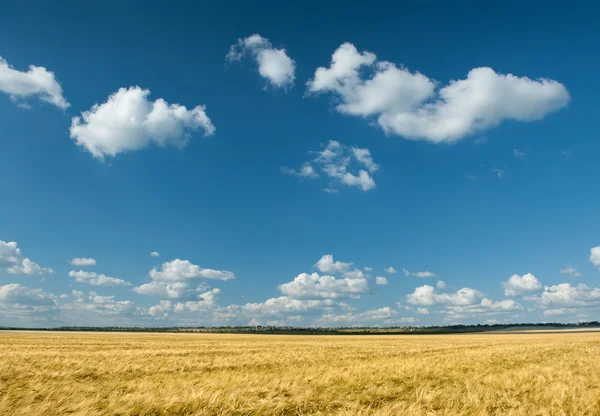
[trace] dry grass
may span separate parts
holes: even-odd
[[[600,415],[600,334],[453,335],[431,336],[308,336],[184,334],[31,333],[0,333],[0,415],[228,415],[363,414],[386,415],[478,415],[497,414],[520,415]]]

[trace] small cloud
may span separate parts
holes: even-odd
[[[466,178],[470,180],[477,180],[478,178],[479,177],[470,173],[466,173],[465,175],[465,179]]]
[[[561,268],[560,273],[569,275],[575,277],[579,277],[583,275],[581,273],[577,271],[577,269],[570,266],[564,266],[566,267],[562,269]]]
[[[383,277],[376,277],[376,284],[379,285],[387,285],[388,283],[388,282],[387,278]]]
[[[364,267],[363,270],[367,272],[373,271],[372,270],[372,268],[370,267]]]
[[[493,170],[496,174],[498,178],[503,178],[505,173],[504,172],[503,170],[499,169],[493,169]]]
[[[443,281],[439,280],[436,284],[437,289],[445,289],[447,286],[447,284]]]
[[[159,252],[155,251],[152,251],[150,254],[151,257],[158,257],[160,256]]]
[[[416,272],[412,272],[406,269],[402,269],[405,276],[412,276],[416,277],[423,278],[435,277],[437,275],[435,273],[427,271]]]
[[[69,264],[73,266],[83,267],[88,266],[95,266],[97,262],[96,261],[95,259],[82,257],[83,258],[74,258],[70,260]]]
[[[398,271],[396,269],[390,266],[390,267],[387,268],[386,267],[385,272],[389,274],[394,274]]]
[[[522,160],[526,159],[529,155],[526,151],[521,151],[515,148],[514,150],[513,148],[514,155],[516,158]]]

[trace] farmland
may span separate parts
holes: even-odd
[[[281,415],[311,414],[436,415],[452,414],[569,415],[600,414],[600,333],[482,334],[443,335],[300,336],[282,335],[109,333],[6,332],[0,332],[0,415],[23,415]]]

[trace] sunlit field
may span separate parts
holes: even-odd
[[[0,415],[286,415],[305,414],[444,415],[448,414],[475,415],[498,414],[523,415],[600,415],[600,334],[588,333],[554,334],[499,334],[400,336],[311,336],[255,335],[0,332]]]

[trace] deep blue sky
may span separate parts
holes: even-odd
[[[5,94],[0,93],[0,240],[17,242],[24,256],[55,272],[44,277],[12,274],[0,268],[0,286],[15,283],[56,295],[92,291],[146,308],[162,300],[132,292],[131,287],[93,286],[76,282],[68,275],[73,257],[94,257],[98,265],[84,269],[126,280],[134,287],[149,282],[149,269],[178,257],[205,268],[233,271],[237,279],[225,281],[196,279],[220,290],[218,308],[283,296],[277,287],[303,272],[314,273],[314,264],[325,254],[360,267],[371,267],[370,292],[357,299],[342,299],[360,312],[387,307],[398,312],[397,319],[414,317],[419,324],[450,322],[444,305],[430,305],[430,315],[415,314],[406,298],[416,287],[442,280],[449,286],[438,293],[452,293],[463,287],[476,289],[495,302],[506,299],[502,285],[512,275],[534,274],[544,287],[566,282],[598,287],[599,272],[590,261],[590,248],[600,245],[597,99],[600,68],[598,8],[593,2],[548,3],[506,2],[484,5],[479,2],[299,2],[295,5],[279,2],[220,4],[216,2],[32,2],[0,1],[0,56],[18,71],[35,64],[54,72],[71,107],[66,110],[29,98],[30,110],[20,108]],[[451,144],[416,141],[383,132],[373,120],[337,113],[333,94],[307,95],[305,84],[320,66],[328,67],[333,52],[345,41],[380,58],[422,73],[444,85],[452,80],[464,79],[471,68],[490,67],[499,73],[556,80],[564,85],[572,98],[567,107],[532,122],[507,121]],[[192,108],[202,103],[217,132],[207,139],[196,133],[185,148],[150,146],[99,161],[69,138],[71,119],[125,86],[149,88],[151,101],[160,98]],[[281,167],[297,168],[331,140],[369,150],[379,169],[373,175],[377,187],[368,191],[342,185],[335,194],[324,192],[325,179],[301,179],[282,173]],[[296,63],[295,86],[289,90],[267,88],[250,56],[226,66],[225,56],[236,40],[257,33],[270,40],[274,48],[283,48]],[[539,301],[511,297],[525,308],[509,314],[470,314],[460,322],[599,319],[596,301],[560,305],[571,309],[549,319]],[[287,315],[263,317],[240,311],[232,323],[285,321]],[[191,323],[220,323],[211,310],[187,317]],[[27,315],[8,314],[0,325],[34,323]],[[342,310],[318,310],[297,321],[308,326],[324,313],[343,314]],[[65,299],[54,301],[60,310],[41,313],[61,315],[49,324],[66,323]],[[435,272],[435,279],[404,276],[402,269]],[[180,320],[173,311],[166,320],[143,321],[155,325]],[[566,265],[577,268],[581,277],[559,273]],[[93,323],[113,322],[99,310]],[[387,276],[388,286],[376,286],[374,276]],[[394,275],[383,272],[389,265],[400,271]],[[123,316],[123,322],[138,322],[137,317]],[[522,159],[515,157],[515,149],[528,154]],[[148,256],[155,249],[161,257]],[[494,169],[505,172],[500,179]]]

